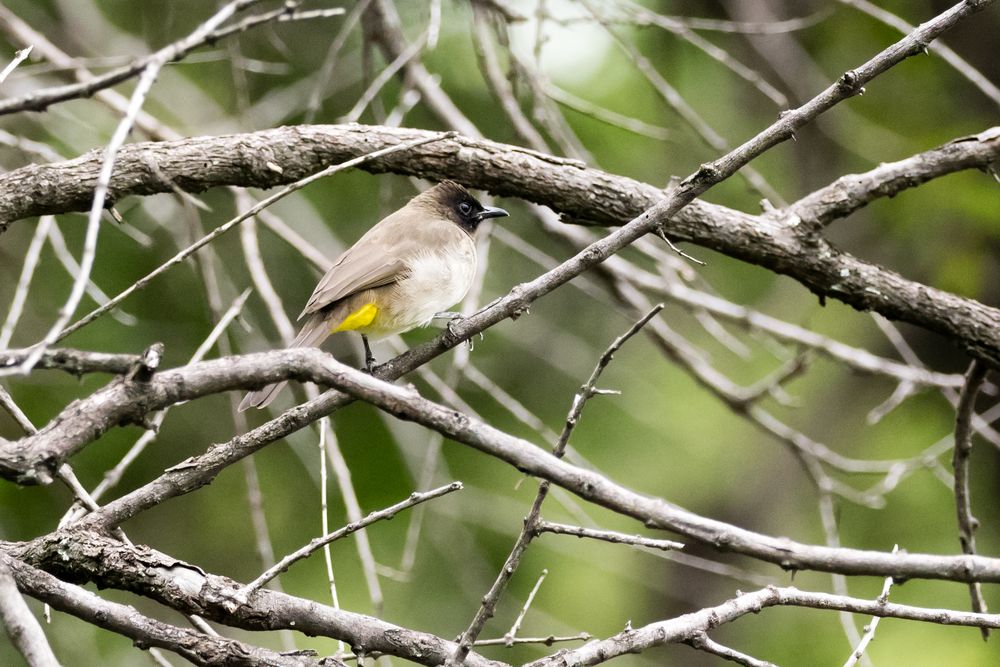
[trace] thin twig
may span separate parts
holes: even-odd
[[[551,646],[557,643],[576,641],[588,641],[593,637],[589,633],[583,632],[576,635],[566,636],[558,636],[552,635],[545,637],[514,637],[509,639],[506,637],[487,639],[480,639],[476,641],[475,646],[509,646],[532,644],[539,644],[547,646]]]
[[[15,421],[22,430],[28,434],[33,434],[38,431],[32,422],[15,402],[7,390],[0,384],[0,405]]]
[[[616,7],[615,10],[624,12],[624,16],[610,15],[603,17],[611,23],[627,23],[631,25],[643,26],[664,22],[669,22],[702,31],[754,35],[771,35],[799,31],[816,25],[831,15],[831,10],[824,8],[806,16],[784,20],[764,21],[736,21],[696,17],[654,14],[647,9],[637,5],[626,7]],[[593,19],[582,17],[572,17],[564,19],[552,18],[556,22],[565,25],[582,21],[589,22]]]
[[[871,318],[905,361],[910,365],[923,368],[925,366],[917,354],[904,337],[896,324],[880,314],[872,313]],[[1000,431],[994,428],[977,414],[973,412],[971,416],[971,426],[979,435],[999,449],[1000,449]],[[942,387],[941,393],[957,411],[961,393],[951,386]],[[966,386],[966,378],[963,376],[958,388]],[[985,384],[980,390],[985,393],[986,388]]]
[[[640,330],[665,307],[661,303],[655,305],[644,315],[640,318],[623,334],[614,340],[599,358],[598,362],[587,381],[580,388],[574,397],[562,431],[553,452],[556,456],[560,456],[564,452],[572,433],[580,419],[585,404],[595,393],[596,382],[622,345],[626,342]]]
[[[953,455],[954,483],[954,490],[959,536],[963,554],[976,555],[975,532],[979,523],[972,514],[969,481],[969,461],[972,449],[972,420],[975,413],[976,399],[987,375],[988,367],[978,359],[971,363],[966,374],[966,383],[961,392],[956,412],[955,442]],[[979,582],[972,582],[969,586],[973,611],[983,613],[988,610]],[[988,639],[989,634],[987,628],[980,628],[984,640]]]
[[[270,279],[265,265],[261,256],[258,240],[256,223],[254,219],[247,219],[240,229],[240,240],[248,270],[257,292],[260,296],[266,307],[272,322],[278,331],[280,340],[284,346],[288,346],[295,337],[295,330],[289,318],[282,307],[282,303]],[[247,201],[241,201],[244,190],[237,190],[237,200],[241,208],[245,208]]]
[[[855,649],[844,664],[844,667],[854,667],[862,657],[868,645],[874,637],[875,631],[881,619],[877,615],[871,619],[866,627],[865,632]],[[887,577],[884,582],[880,595],[875,599],[879,602],[884,603],[888,601],[889,593],[894,581],[892,577]],[[898,552],[898,545],[894,545],[893,553]]]
[[[449,660],[450,665],[461,665],[488,620],[493,616],[497,602],[516,571],[524,552],[533,538],[542,505],[548,493],[550,484],[543,480],[539,484],[536,496],[513,547],[491,588],[484,597],[469,627],[460,636],[455,654]],[[661,303],[631,326],[626,333],[615,339],[602,355],[588,380],[575,395],[562,433],[551,451],[558,459],[563,456],[570,436],[588,399],[595,395],[596,382],[613,357],[614,353],[663,308]]]
[[[223,332],[228,328],[231,323],[241,312],[248,298],[252,292],[252,288],[248,287],[235,299],[227,311],[223,313],[219,320],[206,338],[199,346],[192,355],[192,360],[199,360],[207,354],[220,338]]]
[[[326,419],[320,426],[326,430],[326,442],[325,455],[333,470],[345,507],[348,519],[354,524],[363,521],[362,512],[354,486],[350,469],[339,446],[338,439],[330,424],[330,419]],[[384,599],[377,573],[377,566],[367,533],[363,531],[358,534],[355,543],[368,591],[375,613],[380,615]],[[310,387],[311,393],[316,390]]]
[[[696,649],[712,654],[729,661],[748,667],[777,667],[772,663],[763,661],[725,646],[714,641],[704,632],[698,632],[688,640],[685,643]]]
[[[512,646],[521,625],[527,613],[530,608],[539,589],[548,573],[548,569],[543,570],[526,599],[517,617],[508,632],[504,635],[504,639],[508,641],[507,646]]]
[[[349,38],[353,35],[355,26],[371,0],[362,0],[354,5],[344,19],[339,31],[331,42],[321,67],[315,78],[315,82],[305,107],[305,122],[312,123],[322,103],[324,93],[328,90],[337,61],[338,56]]]
[[[661,97],[666,104],[692,128],[707,146],[716,151],[730,151],[730,143],[712,128],[684,98],[678,90],[664,78],[651,62],[629,41],[625,39],[605,21],[590,0],[580,0],[607,33]],[[750,187],[774,204],[783,205],[784,200],[780,195],[755,168],[747,166],[740,170],[739,174],[745,179]]]
[[[414,492],[406,499],[384,509],[372,512],[359,521],[350,523],[337,530],[312,540],[304,546],[281,559],[277,563],[241,589],[235,594],[242,599],[246,599],[265,584],[279,574],[285,571],[294,563],[309,556],[319,548],[345,536],[353,533],[381,520],[392,519],[399,511],[462,489],[462,482],[453,482],[447,485],[425,492]]]
[[[327,434],[333,432],[328,423],[329,419],[325,417],[320,420],[318,445],[320,457],[320,494],[321,528],[324,534],[329,534],[328,487]],[[322,545],[327,581],[332,603],[334,609],[340,609],[339,597],[333,565],[332,552],[329,541]],[[345,646],[342,640],[338,640],[338,654],[343,654]],[[273,570],[279,563],[275,562],[267,571]]]
[[[312,265],[324,273],[332,267],[334,262],[270,210],[264,209],[257,213],[256,218],[276,236],[295,250]],[[240,191],[250,196],[245,190]]]
[[[443,91],[437,78],[431,75],[424,65],[422,61],[410,59],[405,62],[401,72],[407,79],[411,80],[420,93],[425,104],[434,113],[444,119],[445,125],[466,136],[475,137],[482,136],[476,127]],[[390,0],[372,0],[362,15],[362,20],[374,40],[379,44],[387,59],[391,61],[400,57],[408,48],[399,16]]]
[[[90,494],[94,500],[98,500],[118,483],[126,471],[152,441],[157,437],[159,428],[165,420],[169,407],[160,411],[152,418],[149,429],[145,431],[116,465],[105,472],[101,481]],[[228,326],[241,313],[250,292],[248,288],[238,297],[223,315],[189,359],[188,364],[198,363],[221,336]],[[82,514],[71,509],[60,523],[70,523]]]
[[[0,71],[0,84],[2,84],[7,78],[30,54],[33,48],[32,46],[28,46],[28,47],[18,50],[11,62]]]
[[[500,103],[501,107],[517,133],[525,142],[527,146],[540,151],[548,151],[548,146],[545,140],[524,114],[517,99],[509,78],[502,70],[493,40],[488,27],[488,16],[486,11],[478,2],[472,2],[474,36],[473,43],[480,69],[488,84]]]
[[[231,35],[274,21],[280,21],[322,18],[343,14],[344,10],[337,8],[299,13],[295,11],[299,1],[288,2],[281,8],[250,17],[240,22],[220,28],[220,24],[234,15],[249,8],[262,0],[233,0],[191,34],[129,64],[99,76],[92,76],[81,82],[32,92],[24,96],[0,102],[0,115],[28,110],[41,111],[56,103],[97,94],[108,88],[147,71],[152,67],[158,69],[169,62],[180,60],[193,50]],[[71,67],[76,71],[80,67],[75,62]]]
[[[700,50],[758,90],[763,95],[768,98],[779,108],[785,108],[788,103],[788,97],[765,79],[760,73],[747,66],[731,54],[695,32],[688,26],[681,22],[669,20],[661,20],[660,16],[649,12],[646,16],[652,16],[651,23],[675,35]],[[645,9],[630,2],[626,6],[630,9],[638,9],[641,13]]]
[[[233,0],[196,28],[187,38],[154,54],[142,68],[142,73],[130,99],[128,107],[106,147],[101,168],[94,191],[92,204],[89,213],[80,266],[80,272],[64,305],[60,308],[57,318],[41,342],[36,345],[34,352],[22,363],[18,370],[22,375],[29,372],[47,348],[66,335],[63,328],[73,315],[81,300],[90,276],[96,256],[98,233],[118,150],[125,141],[160,70],[184,44],[198,41],[211,32],[235,12],[258,0]],[[108,308],[113,301],[103,307]]]
[[[943,43],[939,42],[928,46],[929,50],[939,56],[980,90],[995,103],[1000,105],[1000,89],[985,76]],[[894,28],[904,34],[914,30],[913,26],[890,12],[865,0],[837,0],[842,4],[850,6]]]
[[[48,240],[57,258],[67,272],[74,280],[78,279],[80,272],[80,266],[67,247],[65,239],[57,222],[55,222],[48,228]],[[109,298],[92,279],[88,279],[86,289],[87,293],[99,306],[106,304]],[[135,326],[138,322],[137,318],[119,308],[111,310],[111,316],[120,323],[126,326]],[[119,224],[113,227],[118,228]]]
[[[613,531],[600,530],[540,520],[535,525],[535,535],[548,532],[554,534],[569,535],[581,538],[589,538],[619,544],[626,544],[639,547],[644,547],[666,551],[674,551],[684,549],[685,545],[679,542],[669,540],[650,538],[638,535],[629,535]]]
[[[637,135],[663,141],[669,140],[672,136],[671,130],[664,127],[650,124],[636,118],[622,114],[600,106],[588,100],[576,96],[550,83],[544,86],[545,93],[551,98],[560,104],[608,125],[622,129]]]
[[[38,157],[41,162],[57,162],[65,159],[65,156],[53,150],[53,148],[46,144],[13,134],[5,130],[0,130],[0,144],[16,149],[28,156]]]
[[[648,330],[650,336],[665,355],[677,363],[700,384],[711,392],[737,414],[788,446],[801,461],[811,476],[822,486],[828,486],[839,495],[864,506],[879,507],[885,504],[884,498],[861,493],[839,480],[829,476],[817,462],[823,462],[846,472],[887,472],[898,466],[899,461],[865,461],[848,458],[787,425],[755,403],[763,396],[756,387],[744,388],[734,383],[726,375],[715,369],[693,345],[670,327],[661,318],[652,322]],[[612,283],[616,295],[638,312],[650,308],[649,300],[637,289],[616,276]],[[609,263],[598,268],[602,272],[614,272],[613,264]],[[797,366],[793,363],[789,369],[795,371]]]
[[[394,75],[411,61],[417,59],[429,36],[424,32],[418,39],[411,44],[402,52],[385,68],[374,79],[352,108],[343,118],[343,122],[356,122],[382,89]]]
[[[832,493],[827,489],[820,489],[818,495],[818,506],[826,544],[830,547],[836,548],[841,546],[837,513]],[[851,646],[857,646],[862,640],[862,636],[858,631],[852,614],[841,610],[838,614],[838,619],[846,637]],[[835,594],[845,596],[849,594],[846,576],[840,573],[831,573],[831,580]],[[871,659],[866,655],[861,656],[863,667],[873,667]]]
[[[543,420],[509,392],[498,384],[476,366],[470,363],[463,366],[462,373],[464,378],[483,391],[485,395],[500,405],[518,421],[530,428],[540,435],[545,442],[554,445],[558,440],[559,436],[546,425]]]

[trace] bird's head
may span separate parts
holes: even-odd
[[[420,195],[414,200],[433,208],[436,213],[448,219],[458,225],[470,235],[474,233],[482,221],[491,218],[506,217],[510,214],[502,208],[484,206],[462,186],[452,181],[443,181]]]

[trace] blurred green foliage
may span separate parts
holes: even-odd
[[[805,542],[824,542],[815,487],[791,451],[734,414],[640,336],[619,352],[600,384],[623,395],[595,398],[571,440],[578,454],[613,479],[713,518]],[[753,164],[789,202],[843,175],[908,156],[997,123],[997,106],[935,55],[908,60]],[[467,489],[428,505],[414,568],[405,581],[383,576],[385,620],[452,638],[466,627],[518,532],[537,485],[501,463],[446,441],[436,483],[462,479]],[[504,634],[543,568],[550,572],[523,625],[523,635],[590,633],[597,637],[719,603],[758,583],[717,575],[628,548],[547,535],[532,545],[486,635]],[[145,107],[184,135],[245,131],[308,120],[307,101],[341,18],[271,25],[220,43],[164,70]],[[1000,202],[995,181],[977,171],[953,175],[875,203],[832,226],[830,236],[840,246],[921,282],[997,305]],[[554,84],[593,103],[670,130],[667,142],[640,137],[569,109],[565,117],[599,168],[662,185],[717,154],[684,124],[600,28],[570,23],[560,28],[549,22],[543,63]],[[530,314],[498,325],[476,343],[471,363],[558,433],[574,393],[606,345],[631,324],[609,296],[598,300],[569,285],[533,305]],[[866,459],[910,458],[953,431],[954,409],[939,394],[923,390],[873,426],[865,416],[894,392],[890,379],[856,375],[820,357],[786,388],[798,406],[764,405],[788,423],[843,455]],[[104,56],[127,60],[179,38],[206,18],[216,3],[107,0],[14,0],[4,4],[60,47],[99,72]],[[216,573],[247,582],[260,572],[242,468],[235,465],[205,489],[170,501],[123,526],[132,539]],[[800,102],[899,37],[894,30],[841,4],[802,1],[771,3],[783,19],[821,12],[820,21],[770,42],[800,45],[790,81],[766,63],[744,35],[708,32],[703,35]],[[769,124],[781,109],[687,42],[659,29],[616,25],[710,126],[733,146]],[[107,317],[67,339],[67,346],[136,353],[155,341],[166,343],[166,366],[184,364],[214,325],[197,264],[189,261],[124,304],[139,323],[128,328]],[[143,247],[110,224],[103,230],[93,280],[114,295],[235,211],[228,191],[198,195],[211,211],[186,208],[170,195],[122,201],[118,208],[152,243]],[[842,544],[867,549],[954,553],[959,551],[951,491],[924,469],[887,494],[883,510],[836,500]],[[702,249],[687,249],[709,263],[697,273],[722,296],[885,356],[898,356],[868,315],[830,301],[824,308],[796,282]],[[364,511],[389,505],[415,489],[432,434],[355,404],[335,414],[336,433]],[[415,192],[406,178],[353,172],[313,185],[272,210],[330,258]],[[274,552],[285,554],[320,533],[317,433],[309,428],[255,455]],[[771,609],[713,632],[719,642],[781,665],[840,665],[852,649],[834,613],[797,609]],[[441,41],[423,60],[463,111],[492,140],[521,143],[477,69],[467,2],[445,1]],[[174,408],[154,443],[125,476],[115,493],[133,489],[179,461],[234,436],[229,400],[221,395]],[[984,644],[975,630],[887,620],[868,651],[877,665],[995,665],[995,639]],[[118,118],[94,100],[77,100],[44,112],[3,117],[2,128],[71,157],[105,144]],[[663,317],[706,351],[715,367],[745,386],[765,376],[797,351],[727,325],[749,348],[744,359],[711,338],[686,308],[669,304]],[[0,539],[26,540],[54,529],[71,498],[62,486],[24,488],[0,483]],[[56,613],[46,634],[66,664],[134,665],[145,659],[124,639]],[[38,426],[108,381],[106,376],[75,378],[47,370],[3,383]],[[995,447],[979,440],[973,453],[972,488],[982,554],[1000,550],[1000,458]],[[43,336],[72,283],[47,247],[13,345],[26,346]],[[297,313],[319,274],[295,251],[261,226],[262,257],[290,316]],[[366,88],[360,28],[348,40],[312,120],[337,123]],[[992,8],[959,27],[944,40],[992,81],[1000,81],[1000,12]],[[501,242],[491,243],[482,304],[543,269]],[[126,452],[141,430],[116,428],[72,460],[88,489]],[[340,600],[350,610],[375,614],[351,539],[332,548]],[[6,312],[36,220],[17,222],[0,240],[0,312]],[[962,585],[918,581],[893,588],[893,601],[966,610],[969,592]],[[833,590],[829,575],[783,572],[691,543],[687,552],[806,589]],[[230,327],[229,342],[239,352],[279,345],[260,298],[252,297],[242,322]],[[235,232],[212,247],[225,304],[251,283]],[[900,329],[923,363],[939,371],[961,372],[968,360],[948,342],[910,326]],[[573,251],[542,231],[522,202],[504,199],[509,230],[558,261]],[[463,379],[457,390],[489,424],[546,444],[487,393]],[[321,555],[316,555],[282,576],[284,591],[323,602],[330,599]],[[378,562],[395,569],[404,551],[409,515],[368,530]],[[721,661],[681,646],[618,659],[621,664],[715,665]],[[711,191],[706,199],[756,214],[760,198],[737,176]],[[30,60],[4,84],[8,96],[64,80]],[[663,14],[728,18],[726,3],[648,2],[643,4]],[[896,0],[878,3],[914,23],[925,21],[950,3]],[[427,2],[397,2],[410,40],[427,24]],[[642,528],[599,507],[582,510],[604,528],[634,533]],[[75,254],[81,246],[85,216],[69,214],[56,219]],[[512,664],[541,656],[543,647],[483,650]],[[101,592],[173,623],[180,617],[123,593]],[[419,104],[403,120],[409,127],[444,128]],[[542,512],[549,519],[579,522],[558,495]],[[876,596],[882,582],[862,577],[847,583],[853,596]],[[296,646],[333,654],[334,640],[296,637]],[[395,106],[402,87],[394,78],[377,103],[385,112]],[[331,526],[347,521],[337,487],[331,483]],[[279,638],[226,630],[228,635],[278,648]],[[0,147],[5,169],[27,162],[18,151]],[[0,665],[19,665],[20,657],[0,641]],[[513,26],[520,42],[531,44],[535,23]],[[18,437],[15,424],[0,412],[0,437]],[[843,475],[843,481],[864,490],[878,478]],[[358,354],[351,339],[333,344],[338,357]],[[445,376],[453,358],[448,354],[430,365]],[[411,345],[435,334],[421,329],[405,336]],[[552,10],[580,14],[580,7],[551,1]],[[516,7],[531,17],[535,2],[523,0]],[[410,379],[430,398],[436,393],[415,376]],[[986,588],[991,607],[1000,605],[995,586]],[[367,111],[361,122],[378,122],[381,112]]]

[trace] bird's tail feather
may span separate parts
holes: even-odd
[[[316,313],[308,319],[296,337],[289,346],[291,348],[302,347],[319,346],[322,342],[331,332],[331,318],[320,313]],[[241,412],[253,407],[261,409],[270,404],[287,383],[287,380],[265,387],[261,389],[247,394],[241,402],[237,410]]]

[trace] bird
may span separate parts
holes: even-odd
[[[429,324],[434,317],[462,300],[472,285],[477,269],[476,230],[484,220],[510,216],[505,209],[483,205],[460,184],[447,179],[412,198],[406,205],[382,219],[341,255],[318,283],[298,319],[303,326],[289,347],[319,346],[330,334],[348,331],[360,332],[365,350],[366,369],[371,373],[375,360],[368,342]],[[263,408],[270,404],[287,382],[283,381],[247,394],[238,407],[241,412],[252,407]]]

